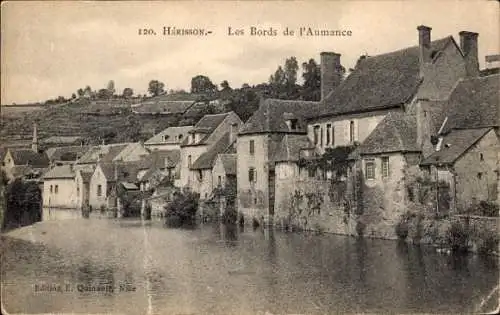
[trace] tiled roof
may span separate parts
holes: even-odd
[[[146,141],[145,144],[174,144],[179,143],[188,136],[188,132],[193,129],[193,126],[182,126],[180,127],[170,127],[162,131]],[[181,136],[181,138],[178,137]]]
[[[236,154],[219,154],[218,157],[221,161],[223,165],[226,175],[236,175],[237,167],[237,158]]]
[[[81,170],[79,171],[80,173],[84,183],[89,183],[92,175],[92,172],[88,171]]]
[[[104,174],[107,181],[113,182],[116,180],[115,175],[119,181],[123,181],[136,182],[137,180],[137,176],[140,170],[140,163],[134,162],[125,162],[123,163],[101,163],[99,164]],[[116,170],[116,175],[114,174]]]
[[[40,141],[44,144],[74,144],[78,142],[82,141],[83,138],[79,136],[53,136]]]
[[[392,152],[412,152],[421,151],[417,145],[417,129],[415,116],[407,114],[401,111],[390,112],[375,128],[360,146],[355,150],[360,154],[372,154]]]
[[[190,132],[191,133],[204,133],[205,135],[200,141],[195,144],[203,144],[206,140],[213,132],[229,115],[234,113],[230,112],[228,113],[217,114],[205,115],[198,121]],[[189,145],[189,136],[182,142],[182,145]]]
[[[300,155],[301,150],[308,149],[313,149],[314,145],[310,141],[307,135],[287,134],[283,138],[273,158],[272,157],[273,162],[299,161]]]
[[[188,109],[199,99],[201,95],[189,93],[174,93],[172,94],[166,94],[153,97],[145,99],[140,103],[132,105],[132,112],[140,114],[182,114]]]
[[[258,110],[253,114],[240,130],[239,134],[265,133],[280,132],[303,133],[307,131],[307,125],[304,119],[308,116],[317,114],[321,104],[317,102],[290,100],[266,99],[261,102]],[[295,130],[290,130],[285,122],[287,118],[297,119],[297,125]]]
[[[75,173],[71,165],[63,165],[61,166],[56,166],[48,171],[43,175],[43,179],[72,179],[75,177]]]
[[[106,163],[110,162],[123,150],[130,144],[128,143],[121,143],[117,144],[99,145],[90,148],[77,162],[79,164],[97,163],[99,161]]]
[[[206,152],[201,155],[193,164],[189,169],[209,169],[213,167],[216,158],[218,154],[224,153],[230,148],[232,143],[229,143],[230,136],[229,132],[223,135],[207,152]]]
[[[49,161],[45,153],[38,153],[28,149],[9,149],[9,150],[14,161],[15,165],[29,165],[35,167],[46,167],[49,165]]]
[[[454,89],[447,103],[444,117],[448,117],[444,132],[454,129],[463,129],[483,127],[500,127],[500,74],[483,77],[479,77],[461,80]]]
[[[92,147],[88,146],[66,146],[64,147],[56,147],[48,148],[45,152],[50,160],[52,161],[56,160],[61,161],[75,161]]]
[[[334,90],[326,97],[325,104],[320,116],[338,115],[348,113],[388,108],[406,103],[414,96],[421,82],[420,74],[419,47],[415,46],[409,48],[366,58],[360,61],[352,73]],[[450,43],[454,41],[452,37],[448,37],[431,42],[431,55],[438,56],[437,52],[441,51]],[[313,114],[309,118],[316,118]]]
[[[477,129],[461,129],[453,130],[443,138],[441,148],[440,150],[433,153],[422,161],[420,165],[441,164],[452,164],[487,133],[492,128],[479,128]]]

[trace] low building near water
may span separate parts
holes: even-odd
[[[72,165],[62,165],[54,167],[44,174],[42,178],[43,182],[43,188],[42,195],[44,207],[55,208],[77,208],[78,196],[75,179],[75,172]]]

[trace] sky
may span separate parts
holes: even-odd
[[[191,78],[199,74],[208,76],[216,85],[225,79],[234,87],[239,87],[244,83],[255,84],[266,82],[271,74],[291,56],[295,56],[300,64],[312,58],[319,62],[321,51],[333,51],[341,54],[341,63],[350,69],[361,54],[376,55],[419,44],[416,26],[423,24],[432,27],[431,39],[436,39],[451,35],[459,42],[458,33],[463,30],[479,32],[479,61],[484,68],[484,56],[500,53],[500,33],[499,4],[495,1],[351,1],[321,1],[299,2],[295,1],[243,2],[160,1],[142,2],[33,2],[2,2],[1,19],[1,104],[21,103],[43,101],[60,95],[68,97],[78,89],[90,85],[94,91],[106,87],[109,80],[114,80],[116,91],[121,93],[126,86],[132,88],[136,94],[146,94],[149,81],[155,79],[164,82],[167,89],[190,89]],[[306,37],[281,35],[286,26],[292,31],[304,26],[316,29],[351,30],[352,36]],[[163,36],[163,26],[204,29],[213,33],[205,36]],[[277,31],[277,36],[250,36],[250,27],[266,30],[272,28]],[[228,36],[228,27],[245,30],[243,36]],[[139,29],[154,29],[157,35],[139,35]]]

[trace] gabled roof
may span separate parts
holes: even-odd
[[[15,165],[29,165],[35,167],[46,167],[49,165],[49,161],[45,153],[38,153],[33,151],[29,149],[8,149],[14,161]]]
[[[449,131],[453,129],[464,129],[484,127],[496,127],[500,126],[500,74],[496,74],[488,76],[464,79],[459,82],[451,94],[447,103],[444,116],[449,118],[448,119],[443,132]]]
[[[53,161],[57,160],[58,161],[75,161],[92,147],[88,146],[66,146],[64,147],[56,147],[48,148],[45,152],[50,160]]]
[[[422,161],[420,165],[429,165],[433,164],[440,165],[440,164],[447,165],[453,164],[456,160],[466,152],[486,134],[486,133],[493,128],[479,128],[475,129],[461,129],[453,130],[443,138],[441,148],[440,150],[433,153]]]
[[[234,154],[219,154],[217,158],[221,160],[226,175],[236,175],[237,167],[237,155],[233,153]]]
[[[132,105],[132,112],[139,114],[182,114],[194,104],[201,96],[197,94],[185,93],[175,93],[173,94],[166,94],[157,96],[143,100],[141,103]]]
[[[79,164],[83,164],[96,163],[100,161],[104,163],[108,163],[112,161],[119,153],[127,147],[131,143],[121,143],[117,144],[100,145],[91,147],[77,162]]]
[[[266,99],[261,102],[258,110],[253,114],[240,130],[239,134],[266,133],[276,133],[280,132],[295,133],[302,133],[307,132],[307,125],[305,121],[306,116],[314,115],[318,113],[321,104],[318,102],[291,100]],[[286,123],[286,119],[297,119],[297,124],[296,129],[292,130],[289,129]]]
[[[191,133],[202,133],[206,135],[198,142],[195,144],[202,144],[206,143],[206,140],[213,132],[230,114],[234,114],[232,111],[227,113],[217,114],[205,115],[198,121],[190,132]],[[189,145],[189,137],[187,137],[182,143],[181,145]]]
[[[182,142],[183,139],[187,137],[189,131],[193,129],[194,126],[182,126],[178,127],[171,127],[167,128],[146,141],[145,143],[146,145],[151,144],[176,144]]]
[[[401,105],[409,101],[416,93],[421,82],[420,73],[419,46],[415,46],[405,49],[366,58],[360,61],[356,67],[339,86],[326,97],[324,107],[319,116],[327,116],[389,108]],[[454,42],[452,35],[448,37],[431,42],[431,56],[435,56],[449,44]],[[313,114],[309,118],[316,118]]]
[[[224,153],[231,147],[232,143],[229,143],[230,137],[229,131],[222,136],[209,150],[201,155],[193,164],[189,169],[211,169],[214,165],[215,160],[218,154]]]
[[[72,167],[71,165],[64,165],[60,166],[56,166],[48,171],[43,175],[43,179],[73,179],[75,176],[75,172]]]
[[[390,112],[375,128],[365,140],[357,149],[355,154],[373,154],[395,152],[418,152],[420,149],[417,144],[417,128],[415,116],[407,114],[401,111]]]
[[[85,183],[89,183],[92,176],[92,172],[90,171],[81,170],[77,170],[76,173],[80,172],[83,182]]]
[[[295,162],[299,160],[301,156],[300,153],[303,150],[314,149],[314,146],[309,139],[307,135],[287,134],[283,138],[272,160],[274,162],[282,162],[291,161]]]
[[[123,163],[99,163],[99,167],[100,166],[107,181],[111,182],[115,182],[116,180],[120,181],[137,182],[137,176],[140,170],[140,163],[134,162],[125,162]]]

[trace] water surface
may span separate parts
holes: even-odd
[[[276,314],[328,314],[342,312],[398,313],[433,312],[475,312],[483,302],[481,310],[494,309],[498,301],[496,296],[483,303],[484,298],[497,286],[499,276],[497,259],[474,256],[448,256],[436,253],[433,248],[404,245],[392,241],[374,240],[361,240],[345,236],[286,233],[269,230],[243,229],[221,225],[206,225],[192,229],[174,229],[164,227],[161,222],[144,222],[134,219],[107,219],[93,217],[89,219],[50,220],[10,232],[3,238],[2,273],[2,301],[8,313],[46,313],[50,312],[146,314],[262,314],[266,312]]]

